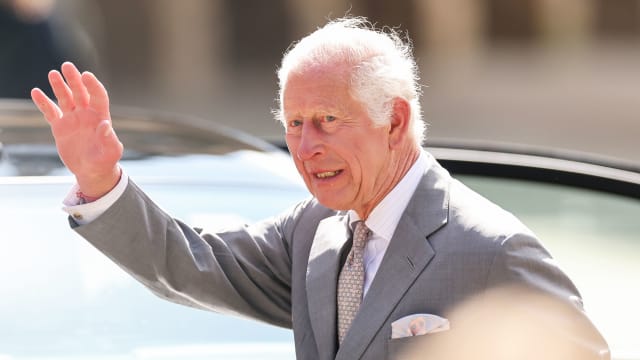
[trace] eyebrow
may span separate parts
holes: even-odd
[[[329,116],[340,117],[342,112],[341,112],[337,110],[325,110],[327,111],[317,112],[314,113],[310,116],[306,116],[307,118],[311,118],[311,119],[319,117]],[[294,119],[306,118],[305,117],[302,113],[298,112],[294,113],[290,113],[284,112],[283,117],[283,118],[287,120]]]

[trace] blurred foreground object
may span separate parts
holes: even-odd
[[[451,323],[451,331],[424,336],[402,359],[407,360],[427,359],[470,360],[523,360],[610,359],[607,342],[601,337],[587,317],[577,317],[574,305],[557,299],[533,290],[520,287],[506,287],[492,290],[480,296],[472,298],[454,310],[448,317]]]

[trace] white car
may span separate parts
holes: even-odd
[[[176,305],[155,297],[71,230],[60,203],[74,181],[57,157],[47,123],[29,102],[0,101],[0,200],[0,360],[98,359],[103,360],[157,359],[295,359],[291,330]],[[613,359],[640,359],[640,339],[636,330],[640,319],[640,165],[615,164],[579,154],[566,155],[550,149],[513,149],[474,144],[430,144],[428,148],[455,177],[515,214],[534,231],[581,290],[587,312],[610,345]],[[287,153],[280,148],[236,131],[220,128],[214,122],[144,111],[119,109],[113,110],[114,125],[126,149],[122,163],[125,170],[156,202],[178,218],[195,227],[223,227],[230,222],[250,222],[273,215],[309,196]]]
[[[292,334],[290,330],[186,307],[159,299],[71,230],[62,208],[62,201],[74,181],[59,159],[47,123],[29,102],[2,102],[0,106],[0,141],[1,145],[0,178],[0,290],[0,360],[71,359],[86,360],[173,359],[295,359]],[[223,227],[232,222],[252,222],[276,214],[309,195],[286,152],[254,138],[195,119],[133,110],[114,110],[113,123],[126,148],[122,164],[124,169],[158,203],[176,217],[194,226]]]

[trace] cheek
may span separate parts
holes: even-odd
[[[298,146],[298,142],[292,139],[290,139],[287,135],[286,139],[286,143],[288,151],[296,166],[297,168],[301,165],[299,160],[296,154],[297,154]]]
[[[294,155],[292,158],[294,162],[296,168],[299,174],[303,177],[305,176],[304,166],[301,160],[297,159]]]
[[[381,174],[390,171],[390,164],[386,161],[387,155],[378,148],[372,148],[370,147],[365,150],[359,158],[356,166],[358,166],[356,174],[360,177],[360,181],[365,188],[370,191],[376,180]]]
[[[311,184],[309,176],[305,169],[304,164],[301,160],[299,160],[294,157],[294,162],[296,169],[302,180],[303,180],[309,190]]]
[[[297,148],[297,142],[295,138],[289,134],[285,134],[285,142],[290,153],[290,154],[294,154],[294,153]]]

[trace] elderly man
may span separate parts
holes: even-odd
[[[312,197],[270,220],[220,233],[200,233],[166,214],[145,195],[118,165],[123,149],[110,123],[107,91],[91,73],[80,74],[70,62],[62,65],[62,74],[52,70],[49,77],[60,107],[35,88],[31,95],[51,125],[60,156],[78,181],[66,202],[72,227],[159,296],[195,307],[245,316],[294,330],[297,359],[391,359],[410,342],[433,328],[442,331],[452,326],[445,317],[457,304],[497,286],[517,284],[572,304],[575,318],[582,318],[580,294],[531,232],[517,219],[455,180],[421,147],[425,127],[421,117],[417,69],[410,50],[394,33],[375,30],[359,17],[335,20],[304,38],[285,55],[280,70],[280,108],[277,115],[285,127],[287,145]],[[594,345],[594,353],[606,348],[604,341]]]

